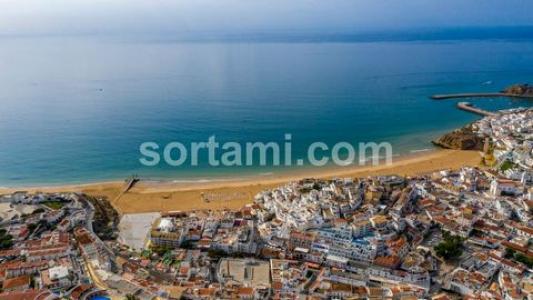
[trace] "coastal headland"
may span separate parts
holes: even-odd
[[[266,176],[203,182],[143,181],[137,182],[128,192],[122,193],[126,184],[122,181],[106,182],[75,185],[0,189],[0,194],[13,192],[17,190],[51,192],[60,192],[67,191],[82,192],[96,197],[101,196],[107,197],[115,208],[122,214],[131,213],[205,209],[239,209],[245,204],[252,202],[255,195],[262,190],[278,186],[287,182],[308,178],[361,177],[395,174],[409,176],[427,173],[438,170],[459,168],[463,166],[478,166],[480,162],[479,152],[475,151],[449,150],[435,150],[396,158],[391,165],[351,167],[330,167],[299,169]]]

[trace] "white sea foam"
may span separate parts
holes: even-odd
[[[266,172],[262,173],[259,173],[259,176],[270,176],[274,174],[273,172]]]
[[[411,150],[410,153],[414,153],[425,152],[433,150],[430,148],[424,148],[426,149],[419,149]]]

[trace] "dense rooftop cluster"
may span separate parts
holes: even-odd
[[[0,299],[58,299],[62,297],[70,299],[89,299],[106,292],[92,284],[88,263],[94,264],[102,268],[110,269],[112,262],[111,258],[105,251],[101,242],[91,231],[91,220],[94,208],[83,196],[74,193],[54,194],[46,194],[42,193],[30,194],[21,192],[0,197],[0,204],[2,208],[2,213],[0,221],[1,230],[4,237],[10,239],[12,243],[3,245],[0,251],[0,280],[2,284]]]
[[[205,292],[213,298],[233,298],[250,291],[251,298],[292,299],[328,299],[332,297],[361,297],[365,299],[378,295],[387,299],[400,299],[405,296],[421,297],[442,296],[446,293],[484,299],[521,299],[533,291],[533,279],[529,276],[533,255],[529,248],[533,232],[530,221],[533,196],[531,181],[502,180],[495,171],[472,168],[463,168],[457,171],[447,170],[412,178],[386,176],[358,179],[315,180],[310,179],[292,183],[258,194],[253,204],[247,205],[239,211],[176,213],[165,214],[151,229],[151,243],[157,247],[168,247],[170,257],[177,251],[169,249],[186,247],[205,257],[215,268],[212,275],[217,280],[209,280],[208,268],[194,267],[193,261],[181,262],[179,266],[170,271],[180,275],[179,285],[185,287],[182,294],[187,298],[195,299]],[[269,266],[270,277],[254,277],[261,265]]]
[[[515,180],[521,180],[525,176],[525,180],[531,180],[533,164],[533,157],[531,153],[533,146],[533,109],[514,109],[505,111],[497,115],[484,118],[474,123],[476,133],[490,140],[492,149],[485,149],[486,152],[491,152],[495,159],[493,163],[497,169],[504,177]]]

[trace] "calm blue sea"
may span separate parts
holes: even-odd
[[[306,155],[307,145],[315,141],[322,141],[332,145],[337,142],[392,142],[396,155],[431,148],[430,140],[447,131],[475,120],[476,116],[456,109],[454,100],[436,102],[428,98],[431,94],[456,92],[495,91],[515,82],[533,82],[533,42],[496,40],[361,42],[179,42],[87,37],[35,37],[15,38],[1,37],[0,42],[0,186],[15,186],[85,182],[124,178],[134,173],[145,177],[184,180],[195,180],[225,176],[236,177],[281,172],[283,168],[257,167],[212,168],[201,162],[199,167],[142,167],[139,162],[139,145],[148,140],[163,145],[171,141],[205,141],[213,134],[220,141],[254,142],[283,141],[285,132],[292,134],[294,158]],[[472,102],[489,110],[523,106],[531,106],[532,102],[506,99],[485,99]]]

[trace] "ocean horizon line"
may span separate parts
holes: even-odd
[[[133,33],[92,31],[76,32],[49,32],[28,34],[24,33],[0,33],[0,39],[19,38],[85,38],[89,37],[102,38],[119,38],[125,41],[160,42],[186,42],[199,43],[224,42],[229,43],[234,42],[273,43],[281,42],[292,43],[354,43],[377,42],[405,42],[428,41],[455,41],[478,40],[504,40],[508,41],[533,40],[533,25],[522,25],[520,26],[466,26],[439,28],[427,27],[392,30],[354,30],[340,29],[336,30],[332,29],[323,30],[315,29],[289,30],[282,30],[232,31],[195,31],[191,32],[175,31],[169,31],[164,33],[154,34],[150,32],[131,32]]]

